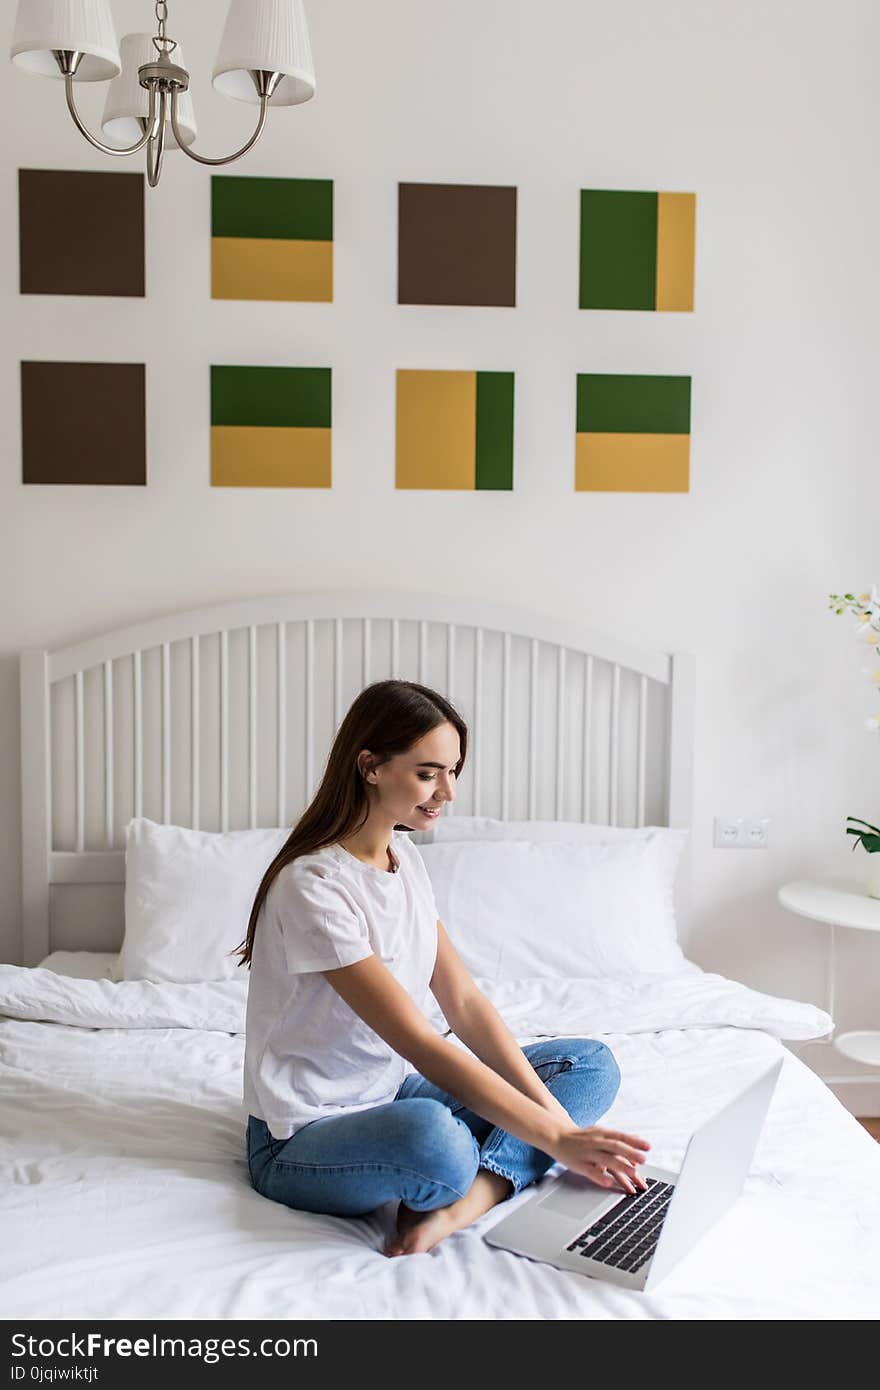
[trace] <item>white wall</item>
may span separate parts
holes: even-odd
[[[416,588],[509,601],[613,630],[635,642],[697,654],[693,957],[758,989],[824,1003],[827,932],[780,909],[775,889],[792,876],[857,870],[843,833],[846,814],[878,817],[878,747],[862,723],[878,706],[846,622],[826,612],[826,593],[877,581],[876,383],[880,287],[876,72],[880,11],[866,0],[682,0],[543,0],[473,0],[439,5],[428,0],[309,0],[319,96],[303,108],[275,112],[260,147],[229,172],[335,179],[336,300],[332,306],[212,302],[209,296],[210,173],[170,156],[159,190],[147,191],[147,298],[143,301],[18,296],[17,168],[111,168],[74,132],[60,87],[7,70],[0,92],[2,361],[0,365],[0,960],[19,960],[20,858],[17,651],[60,644],[153,615],[237,597],[322,587]],[[21,485],[19,360],[45,358],[147,362],[148,488]],[[333,366],[333,490],[210,489],[208,367],[212,361]],[[519,186],[518,308],[511,310],[396,306],[396,181],[507,182]],[[394,370],[399,366],[516,369],[515,490],[509,494],[394,490]],[[698,192],[696,314],[580,313],[577,309],[578,189],[587,186]],[[688,495],[573,493],[573,376],[589,371],[688,373],[693,376],[692,485]],[[217,98],[207,80],[226,8],[215,0],[176,0],[168,27],[186,48],[205,153],[219,153],[244,137],[254,111]],[[840,932],[838,1028],[879,1025],[880,937]],[[711,818],[721,812],[770,815],[768,851],[714,851]],[[118,32],[150,27],[150,0],[113,0]],[[864,1070],[816,1044],[801,1054],[827,1076],[853,1077]],[[837,1090],[858,1113],[880,1112],[877,1081]],[[97,125],[104,89],[84,93],[83,106]]]

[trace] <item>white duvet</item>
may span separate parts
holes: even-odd
[[[767,995],[691,964],[674,975],[646,975],[624,981],[613,979],[496,981],[477,979],[512,1030],[537,1035],[662,1031],[667,1029],[713,1027],[721,1024],[762,1029],[782,1039],[801,1040],[818,1037],[831,1031],[830,1015],[812,1005]],[[248,978],[198,983],[135,981],[113,982],[114,956],[80,952],[58,952],[49,958],[52,968],[29,969],[0,964],[0,1014],[26,1020],[40,1020],[87,1028],[142,1029],[181,1028],[244,1033]],[[429,1017],[438,1030],[447,1032],[446,1022],[430,995]]]
[[[789,1051],[741,1199],[652,1294],[630,1292],[495,1249],[481,1235],[513,1205],[506,1202],[428,1253],[390,1261],[379,1252],[395,1216],[392,1203],[363,1219],[344,1219],[294,1211],[261,1197],[249,1186],[241,1082],[245,981],[185,985],[111,981],[111,957],[56,955],[45,970],[0,966],[0,1303],[5,1318],[216,1318],[448,1319],[641,1318],[736,1319],[875,1318],[880,1310],[880,1149],[811,1070]],[[828,1033],[832,1021],[815,1007],[767,996],[693,967],[676,976],[627,982],[529,982],[487,989],[521,1044],[543,1035],[603,1035],[622,1067],[622,1088],[602,1123],[640,1133],[652,1141],[651,1161],[677,1169],[690,1132],[784,1050],[780,1039],[804,1039]]]

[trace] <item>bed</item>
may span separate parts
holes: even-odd
[[[441,597],[350,594],[297,595],[171,616],[57,651],[22,654],[24,965],[0,965],[0,1222],[5,1234],[0,1290],[7,1319],[289,1319],[874,1318],[878,1307],[876,1253],[880,1240],[880,1149],[791,1046],[830,1031],[830,1017],[809,1003],[765,995],[686,962],[662,976],[481,980],[521,1044],[546,1036],[597,1036],[612,1047],[622,1072],[621,1090],[602,1123],[648,1136],[654,1163],[676,1168],[692,1130],[776,1057],[785,1062],[741,1199],[652,1294],[629,1292],[493,1248],[481,1236],[524,1192],[423,1255],[388,1261],[379,1251],[395,1220],[391,1205],[356,1220],[283,1209],[253,1192],[247,1175],[241,1083],[246,982],[236,979],[173,981],[119,978],[125,926],[125,826],[140,816],[213,834],[289,824],[308,801],[338,718],[364,683],[391,674],[422,680],[454,698],[471,724],[474,755],[454,812],[476,824],[527,823],[605,826],[610,834],[690,825],[693,662],[686,656],[644,652],[525,611],[472,608]],[[686,851],[675,878],[675,921],[685,950],[689,925]]]

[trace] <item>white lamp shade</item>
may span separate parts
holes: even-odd
[[[307,23],[302,0],[232,0],[213,74],[213,86],[224,96],[257,104],[259,97],[249,72],[260,70],[285,74],[269,101],[273,105],[293,105],[309,100],[315,93],[315,76]]]
[[[116,34],[108,0],[20,0],[10,55],[12,61],[24,71],[34,75],[59,78],[63,76],[53,56],[53,50],[77,51],[84,55],[75,74],[76,81],[102,81],[115,77],[121,66]]]
[[[123,36],[120,47],[123,71],[110,82],[102,120],[102,129],[109,142],[124,147],[136,143],[143,133],[141,118],[146,119],[149,109],[149,91],[139,83],[138,72],[141,65],[157,62],[158,55],[149,33],[136,33]],[[179,123],[187,145],[192,144],[197,133],[192,99],[188,90],[178,96]],[[178,149],[178,143],[171,128],[169,103],[165,137],[166,150]],[[172,61],[181,68],[186,66],[179,44],[172,54]]]

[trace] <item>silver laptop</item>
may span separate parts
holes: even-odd
[[[636,1169],[649,1186],[633,1196],[602,1187],[566,1169],[485,1232],[484,1237],[490,1244],[582,1274],[636,1290],[650,1289],[657,1285],[722,1215],[733,1205],[742,1189],[784,1059],[779,1059],[690,1136],[679,1174],[643,1163]]]

